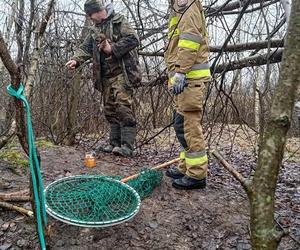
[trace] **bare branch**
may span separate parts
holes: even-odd
[[[281,62],[282,57],[283,49],[279,49],[274,52],[272,52],[269,54],[258,55],[245,58],[240,60],[234,61],[224,64],[217,65],[216,67],[211,69],[214,74],[219,73],[236,70],[237,69],[241,69],[247,67],[251,67],[255,66],[264,65],[268,62],[271,63],[277,63]]]
[[[211,151],[211,153],[217,160],[219,164],[223,166],[226,170],[230,172],[236,180],[240,182],[244,189],[247,193],[251,192],[250,185],[249,186],[249,181],[246,179],[236,170],[229,164],[217,150],[215,150]]]
[[[6,202],[4,202],[0,201],[0,207],[6,208],[7,209],[14,210],[22,214],[26,215],[30,217],[33,217],[33,212],[24,208],[13,205]]]

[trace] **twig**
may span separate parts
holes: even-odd
[[[10,203],[0,201],[0,207],[2,207],[8,209],[17,211],[30,217],[33,217],[33,212],[24,208],[9,204]]]
[[[288,236],[289,237],[294,241],[300,246],[300,241],[298,240],[290,233],[283,227],[279,221],[275,219],[276,224],[277,224],[284,233],[284,235]]]
[[[144,142],[141,144],[135,147],[134,150],[136,150],[140,148],[144,145],[148,144],[148,143],[159,135],[168,128],[172,126],[174,122],[173,120],[171,123],[166,126],[154,135],[146,140],[146,142]]]
[[[229,164],[217,150],[212,150],[211,153],[217,160],[219,164],[223,166],[226,170],[230,172],[236,180],[238,180],[248,194],[251,191],[250,186],[247,179],[243,177],[240,173]]]
[[[157,170],[168,167],[171,165],[180,161],[180,158],[175,158],[177,159],[174,159],[170,161],[164,163],[151,168],[149,169],[152,170]],[[137,178],[140,174],[139,172],[138,174],[136,174],[126,177],[122,179],[121,178],[121,182],[124,182],[125,183],[129,181],[130,180]]]

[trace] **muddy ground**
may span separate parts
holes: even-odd
[[[49,243],[52,249],[176,249],[180,250],[197,249],[237,249],[241,250],[251,249],[249,241],[249,209],[246,195],[238,183],[221,167],[211,159],[207,189],[198,191],[178,191],[172,188],[170,178],[164,177],[162,185],[155,190],[151,197],[143,200],[141,209],[137,216],[130,221],[110,228],[98,229],[83,228],[65,224],[49,217],[49,222],[52,226],[52,234]],[[108,154],[98,154],[97,168],[89,169],[82,166],[83,158],[83,152],[74,148],[58,147],[51,147],[40,151],[42,158],[42,171],[45,186],[55,180],[69,175],[88,174],[126,175],[134,173],[146,166],[151,166],[175,158],[167,152],[157,154],[150,150],[129,160],[112,156]],[[289,235],[283,238],[279,248],[285,250],[300,249],[300,177],[299,164],[286,162],[281,170],[277,192],[277,203],[276,218],[280,225],[289,231]],[[38,249],[38,241],[33,220],[14,211],[5,210],[0,208],[0,250],[11,249]],[[11,192],[26,189],[28,185],[28,176],[22,169],[11,166],[8,162],[0,161],[0,192]],[[239,169],[245,176],[249,176],[255,166],[255,158],[246,152],[241,152],[234,148],[229,157],[229,148],[223,147],[222,152],[230,163]],[[19,203],[17,204],[30,209],[30,203]]]

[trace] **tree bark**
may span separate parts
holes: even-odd
[[[80,97],[80,87],[82,74],[82,70],[80,69],[79,71],[75,73],[74,79],[72,82],[71,90],[69,98],[69,106],[67,114],[67,135],[64,141],[65,144],[69,146],[73,145],[75,143],[76,129],[77,113],[79,105]],[[81,40],[85,40],[84,39],[87,34],[87,28],[90,24],[88,19],[86,19],[84,25],[85,28],[82,31],[81,36]]]
[[[30,66],[29,70],[28,77],[25,84],[25,93],[26,97],[30,97],[30,96],[33,86],[34,81],[36,77],[36,74],[40,57],[40,49],[42,45],[44,34],[49,20],[52,13],[55,1],[56,0],[50,0],[48,4],[47,9],[41,23],[40,22],[39,28],[36,32],[35,43],[35,47],[32,53],[31,59],[30,62]]]
[[[282,161],[286,140],[286,136],[291,124],[292,115],[296,94],[300,84],[300,79],[299,75],[300,69],[300,14],[300,0],[294,0],[286,42],[286,48],[283,54],[283,58],[279,80],[275,90],[270,119],[266,127],[256,169],[252,184],[253,193],[249,194],[251,219],[251,234],[252,248],[261,250],[265,249],[269,250],[277,248],[283,232],[277,231],[274,217],[275,207],[274,203],[275,197],[275,192],[278,176]]]

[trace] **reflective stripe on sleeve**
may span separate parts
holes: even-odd
[[[169,29],[178,23],[178,18],[176,17],[172,17],[169,23]]]
[[[178,44],[178,48],[182,48],[189,49],[193,50],[198,51],[200,47],[200,44],[192,41],[186,40],[179,40]]]

